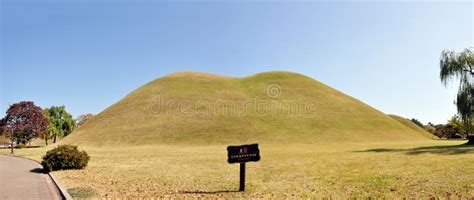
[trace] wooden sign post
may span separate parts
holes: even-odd
[[[228,155],[228,163],[232,164],[233,163],[240,163],[240,178],[239,191],[245,191],[245,163],[248,162],[255,162],[260,160],[259,150],[258,148],[258,144],[251,144],[249,145],[233,146],[229,146],[227,147]]]

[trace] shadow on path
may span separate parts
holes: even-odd
[[[58,200],[63,198],[60,192],[49,175],[43,173],[42,166],[35,161],[29,159],[8,155],[0,154],[0,199],[39,199]],[[8,184],[1,184],[3,180],[8,180]]]
[[[239,193],[240,191],[223,190],[221,191],[182,191],[179,193],[184,194],[213,194],[230,193]]]
[[[405,152],[405,154],[409,155],[413,155],[426,154],[426,153],[435,154],[454,155],[461,154],[474,153],[474,145],[453,145],[449,146],[431,146],[412,148],[408,149],[388,148],[378,148],[370,149],[359,151],[353,151],[356,152],[373,152],[377,153],[390,152]]]
[[[31,169],[30,172],[35,173],[39,173],[44,174],[48,173],[42,168],[33,168],[35,169]]]

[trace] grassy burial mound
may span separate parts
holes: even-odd
[[[396,115],[390,114],[389,116],[402,124],[419,133],[419,134],[431,139],[436,139],[436,136],[435,136],[417,125],[411,121],[407,119]]]
[[[424,134],[398,122],[385,114],[353,98],[317,81],[303,75],[287,72],[267,72],[240,78],[235,78],[203,73],[188,72],[171,74],[148,83],[134,91],[90,120],[65,139],[64,142],[85,145],[99,146],[106,145],[176,144],[235,144],[251,142],[278,143],[302,143],[376,141],[411,140],[425,140]]]

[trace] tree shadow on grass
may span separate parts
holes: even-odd
[[[26,146],[23,148],[40,148],[44,146],[34,145],[32,146]]]
[[[19,149],[34,148],[40,148],[44,146],[34,145],[36,146],[30,146],[19,147],[17,146],[13,148],[15,149]],[[11,149],[10,147],[6,146],[0,146],[0,149]]]
[[[214,194],[231,193],[238,193],[242,191],[223,190],[219,191],[182,191],[179,193],[184,194],[210,194],[210,195]]]
[[[474,145],[452,145],[448,146],[434,146],[420,147],[407,149],[387,148],[378,148],[370,149],[359,151],[354,151],[357,152],[372,152],[376,153],[391,152],[403,152],[407,155],[416,155],[429,153],[432,154],[453,155],[463,154],[474,153]]]

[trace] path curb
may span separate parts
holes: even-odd
[[[48,171],[48,175],[52,180],[55,185],[59,191],[61,196],[64,200],[73,200],[72,196],[67,192],[67,190],[62,187],[54,176],[49,172]],[[41,163],[35,160],[28,158],[20,156],[8,154],[2,154],[2,155],[15,157],[29,160],[34,162],[38,164],[42,167]]]
[[[62,197],[64,198],[62,199],[69,200],[73,200],[72,196],[67,192],[67,190],[62,187],[54,176],[50,173],[48,173],[48,174],[53,181],[56,186],[60,192]]]

